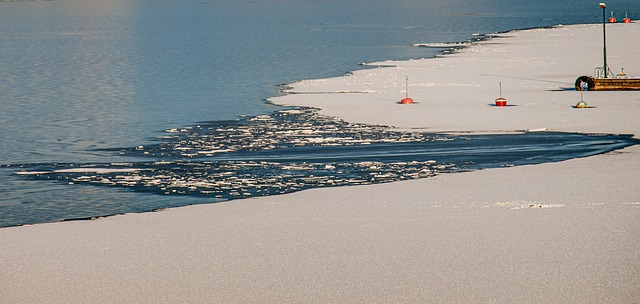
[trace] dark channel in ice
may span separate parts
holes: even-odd
[[[182,195],[210,197],[216,201],[293,192],[309,188],[371,184],[429,177],[439,173],[465,171],[496,167],[552,162],[604,153],[639,143],[627,135],[594,135],[570,133],[539,132],[519,134],[453,136],[420,132],[398,131],[389,127],[352,123],[319,114],[316,108],[299,108],[239,120],[210,122],[187,128],[167,130],[154,144],[113,150],[128,159],[135,158],[140,160],[134,162],[91,164],[43,164],[23,165],[17,174],[33,179],[56,180],[66,183],[126,188],[136,191],[168,195]]]

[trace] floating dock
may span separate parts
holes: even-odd
[[[576,90],[581,91],[609,91],[632,90],[640,90],[640,78],[632,77],[624,77],[602,78],[597,78],[589,76],[581,76],[575,81],[575,86]]]

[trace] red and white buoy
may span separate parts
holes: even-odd
[[[630,23],[631,21],[630,17],[629,19],[626,12],[625,13],[625,18],[623,19],[623,23]]]
[[[502,97],[500,97],[495,100],[495,105],[498,106],[506,106],[507,104],[507,99]],[[500,96],[502,96],[501,83],[501,82],[499,83],[500,89]]]
[[[611,17],[608,19],[609,23],[616,23],[617,21],[615,17],[614,18],[614,13],[615,12],[611,11]]]
[[[413,99],[409,98],[408,93],[408,76],[405,76],[405,90],[406,94],[405,98],[402,99],[400,103],[403,104],[413,104]]]

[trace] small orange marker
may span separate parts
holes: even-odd
[[[495,100],[495,105],[498,106],[506,106],[507,104],[507,99],[502,97],[500,97]],[[502,96],[501,83],[501,82],[499,83],[500,87],[500,96]]]
[[[408,95],[408,76],[405,76],[405,88],[406,96],[405,98],[401,100],[401,104],[413,104],[413,99],[409,98]]]

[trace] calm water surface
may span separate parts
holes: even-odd
[[[358,63],[389,59],[429,58],[435,54],[433,49],[412,47],[412,43],[465,41],[473,34],[563,24],[600,22],[601,14],[596,2],[586,6],[584,1],[459,1],[406,0],[402,1],[362,0],[201,0],[197,1],[167,0],[54,0],[43,1],[0,2],[0,165],[61,162],[68,163],[122,161],[122,157],[107,149],[148,144],[165,129],[188,126],[203,121],[223,120],[272,112],[278,109],[262,100],[278,93],[276,85],[301,79],[334,76],[359,68]],[[25,205],[21,212],[41,212],[51,209],[65,209],[69,202],[93,201],[104,205],[137,202],[142,204],[173,205],[203,202],[193,198],[171,199],[106,189],[71,190],[60,183],[24,180],[11,175],[12,170],[0,169],[0,218],[19,216],[2,208]],[[608,1],[607,6],[619,12],[626,11],[634,20],[640,16],[638,0]]]

